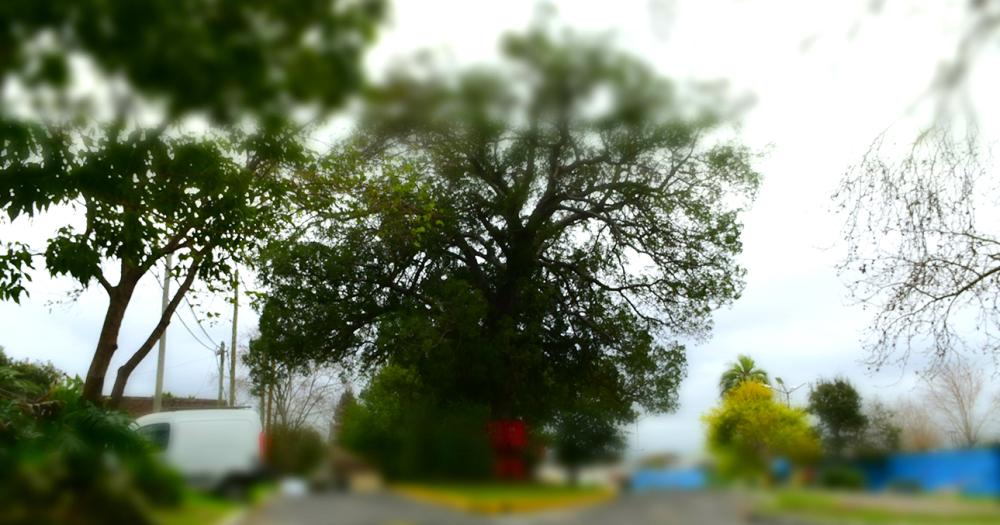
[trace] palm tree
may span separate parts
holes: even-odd
[[[737,359],[722,375],[720,381],[720,392],[723,396],[733,388],[746,381],[752,381],[761,383],[766,385],[769,384],[769,378],[767,372],[757,367],[755,362],[750,356],[740,354]]]

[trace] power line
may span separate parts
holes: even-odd
[[[214,343],[214,341],[205,329],[197,315],[192,305],[189,301],[185,295],[184,300],[192,314],[192,315],[201,331],[205,336],[207,338]],[[211,349],[214,351],[214,347]]]
[[[216,350],[215,346],[210,346],[204,342],[196,335],[194,333],[186,323],[180,313],[175,311],[174,315],[179,321],[192,338],[202,346],[214,353]],[[191,309],[195,319],[202,331],[209,340],[214,345],[214,341],[207,333],[201,325],[190,304],[185,297],[185,301]],[[153,272],[154,277],[162,288],[162,282],[155,272]]]
[[[165,368],[165,370],[172,370],[195,363],[202,362],[210,358],[214,360],[215,356],[211,355],[212,356],[203,356],[199,358],[194,359],[171,365]],[[131,375],[137,376],[147,374],[155,372],[155,369],[148,369],[135,372]]]
[[[213,346],[209,346],[200,339],[194,333],[188,326],[181,315],[178,313],[175,315],[182,325],[194,340],[207,349],[214,353],[216,350]]]

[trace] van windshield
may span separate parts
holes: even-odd
[[[154,424],[145,425],[138,428],[137,432],[149,440],[160,450],[166,450],[169,443],[170,433],[170,423],[152,423]]]

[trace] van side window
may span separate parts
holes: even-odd
[[[170,423],[155,423],[139,427],[137,432],[149,440],[160,450],[166,450],[169,443],[170,433]]]

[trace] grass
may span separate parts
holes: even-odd
[[[849,523],[863,525],[905,524],[922,525],[972,525],[1000,523],[1000,505],[992,501],[976,501],[946,496],[910,496],[888,495],[884,496],[817,490],[779,490],[765,497],[759,513],[764,516],[787,516],[807,519],[819,523]]]
[[[484,514],[492,514],[518,512],[530,512],[592,504],[606,501],[614,496],[613,492],[601,487],[587,486],[574,487],[562,485],[525,484],[470,483],[472,484],[410,484],[395,486],[396,492],[422,502],[436,504],[463,511]]]
[[[154,510],[154,518],[161,525],[211,525],[219,522],[240,508],[244,505],[255,505],[261,502],[275,490],[274,484],[257,484],[250,489],[247,502],[243,503],[225,499],[201,492],[191,491],[186,493],[181,505],[175,508],[161,509]]]
[[[175,508],[155,510],[154,516],[159,525],[211,525],[220,521],[239,508],[239,503],[196,492],[192,492],[185,497],[183,503]]]

